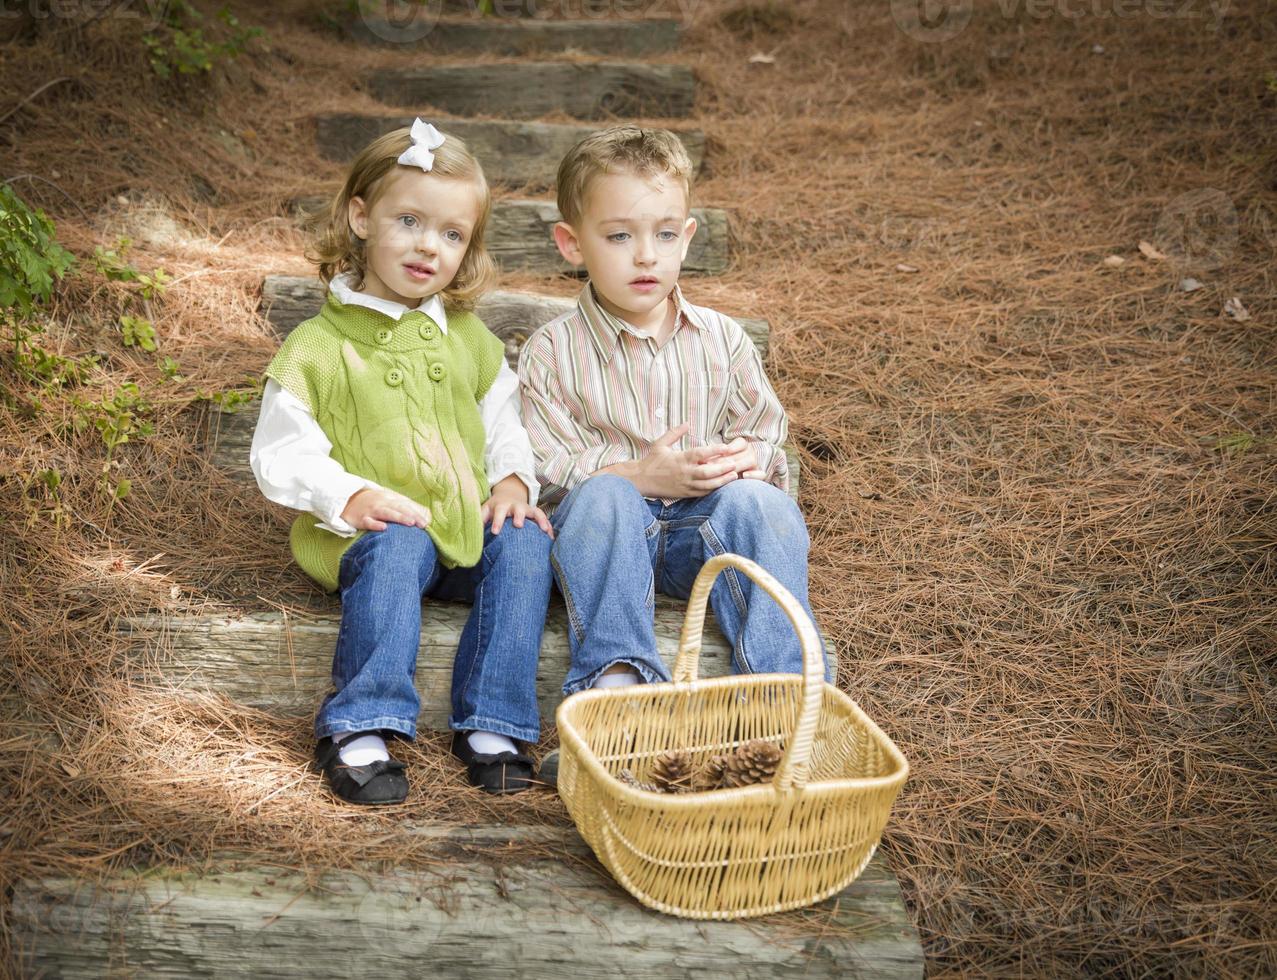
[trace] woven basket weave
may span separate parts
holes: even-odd
[[[909,771],[902,753],[845,693],[824,682],[824,665],[817,630],[793,596],[763,568],[743,557],[726,553],[705,563],[691,590],[672,683],[582,691],[562,702],[556,716],[561,744],[558,789],[580,833],[618,882],[643,903],[662,912],[690,918],[729,919],[762,915],[804,906],[836,893],[856,878],[873,855],[894,800]],[[730,567],[747,574],[783,608],[801,640],[804,674],[753,674],[697,680],[697,669],[708,594],[718,573]],[[627,768],[641,783],[649,781],[654,758],[668,749],[687,749],[697,767],[751,739],[769,739],[785,752],[773,780],[766,784],[672,795],[637,788],[617,778]]]

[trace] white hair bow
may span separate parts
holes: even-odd
[[[409,166],[418,166],[424,171],[431,171],[434,160],[433,151],[444,143],[445,137],[431,124],[417,118],[412,125],[410,133],[413,144],[398,157],[397,162]]]

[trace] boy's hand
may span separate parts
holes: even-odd
[[[654,442],[642,459],[614,468],[606,468],[630,479],[644,496],[674,498],[701,497],[738,478],[736,455],[728,453],[729,446],[717,443],[680,451],[672,448],[688,431],[689,425],[685,423],[669,430]]]
[[[429,509],[403,495],[390,490],[366,488],[351,496],[341,514],[342,519],[358,530],[384,531],[388,522],[424,528],[430,524],[431,516]]]
[[[548,518],[539,507],[529,506],[527,487],[517,475],[509,475],[493,486],[491,494],[482,507],[482,519],[485,524],[491,521],[492,534],[499,534],[507,516],[515,527],[523,528],[525,519],[530,518],[550,537],[555,537]]]
[[[739,477],[746,479],[764,479],[766,474],[759,466],[759,462],[753,444],[741,437],[737,437],[725,446],[722,454],[715,459],[726,461],[731,460]]]

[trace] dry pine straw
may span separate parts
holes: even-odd
[[[812,532],[812,598],[823,628],[844,654],[840,682],[904,749],[914,768],[884,840],[935,974],[1255,976],[1277,972],[1272,913],[1277,869],[1274,752],[1274,254],[1277,249],[1277,97],[1263,77],[1276,70],[1272,3],[1233,3],[1214,31],[1196,20],[1008,15],[980,3],[966,32],[944,45],[915,43],[893,27],[886,5],[803,2],[750,8],[703,0],[679,59],[693,59],[702,82],[696,122],[712,140],[698,202],[732,208],[737,262],[725,277],[685,283],[694,300],[772,320],[771,374],[790,413],[804,468],[802,504]],[[213,852],[234,848],[315,871],[398,854],[411,866],[441,859],[395,831],[408,820],[566,822],[551,793],[492,801],[462,786],[436,735],[411,748],[414,794],[402,811],[357,814],[332,802],[305,768],[308,721],[280,720],[213,698],[187,699],[128,680],[144,654],[111,631],[122,614],[323,604],[286,563],[286,516],[209,467],[200,454],[198,388],[233,386],[260,369],[274,344],[255,308],[263,272],[305,270],[283,202],[338,171],[315,157],[311,113],[376,108],[354,85],[361,67],[411,61],[400,52],[354,52],[320,27],[308,3],[272,7],[265,44],[204,82],[169,88],[149,76],[135,38],[113,20],[0,48],[0,114],[43,81],[65,77],[0,123],[0,171],[57,219],[61,238],[81,256],[129,232],[140,267],[162,266],[179,279],[154,309],[163,351],[179,360],[187,381],[161,384],[151,359],[122,349],[111,326],[121,290],[87,274],[65,286],[49,334],[68,351],[103,351],[95,398],[136,377],[157,405],[157,435],[121,457],[135,492],[109,512],[93,485],[102,450],[93,435],[62,435],[69,401],[53,396],[37,414],[0,409],[2,681],[0,877],[98,873],[139,861],[198,867]],[[1183,193],[1215,187],[1237,212],[1235,244],[1202,223],[1182,235],[1160,218]],[[30,474],[52,466],[64,473],[60,531]],[[569,294],[572,283],[522,276],[507,284]],[[1253,313],[1245,323],[1219,315],[1233,294]],[[1171,260],[1140,257],[1139,240],[1157,240]],[[824,928],[818,916],[789,916],[785,928]],[[1185,273],[1206,284],[1191,294],[1174,288]]]

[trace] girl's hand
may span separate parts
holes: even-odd
[[[390,490],[368,488],[357,492],[350,498],[341,514],[342,519],[358,530],[384,531],[388,522],[424,528],[430,524],[431,516],[429,509],[403,495]]]
[[[530,518],[552,539],[554,534],[548,518],[540,508],[528,504],[527,488],[519,477],[510,474],[493,486],[491,495],[482,507],[482,519],[485,524],[491,523],[492,534],[499,534],[507,516],[515,527],[522,528],[526,519]]]

